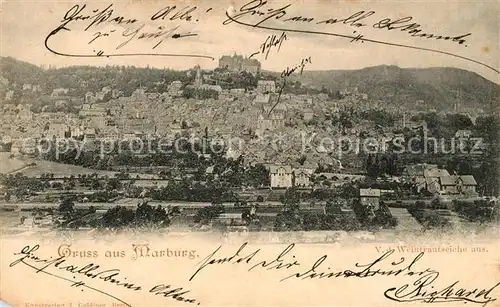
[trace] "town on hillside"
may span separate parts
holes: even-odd
[[[409,91],[386,91],[389,85],[378,88],[356,83],[347,85],[317,83],[295,71],[285,83],[279,73],[263,71],[258,60],[235,54],[220,56],[217,69],[205,69],[198,65],[185,71],[127,66],[42,68],[10,58],[2,58],[0,82],[0,211],[9,232],[56,229],[115,231],[132,229],[206,231],[310,231],[314,230],[419,232],[429,229],[452,229],[493,225],[500,221],[498,136],[499,118],[494,106],[499,97],[485,97],[484,91],[477,91],[478,100],[470,90],[458,88],[444,93],[452,103],[439,108],[431,96]],[[414,89],[420,88],[416,77]]]

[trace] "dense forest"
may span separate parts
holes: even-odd
[[[424,68],[420,69],[412,68],[402,68],[392,65],[382,65],[355,70],[304,71],[302,75],[292,75],[288,78],[290,82],[299,81],[304,85],[320,89],[325,88],[332,93],[340,90],[358,88],[359,92],[368,94],[371,100],[382,100],[389,105],[406,105],[410,107],[415,107],[415,102],[419,100],[424,102],[424,107],[433,108],[437,110],[451,108],[457,100],[461,101],[462,106],[470,108],[479,107],[489,110],[500,104],[500,86],[475,73],[465,70],[446,67]]]
[[[149,68],[142,68],[131,66],[107,66],[103,67],[87,66],[74,66],[55,69],[43,69],[34,65],[16,60],[10,57],[2,57],[0,60],[0,69],[3,77],[9,80],[10,84],[16,84],[20,89],[25,84],[37,84],[41,86],[42,94],[50,94],[54,88],[67,88],[75,90],[71,95],[83,97],[87,91],[97,92],[107,85],[122,90],[125,96],[129,96],[137,88],[141,86],[147,91],[164,92],[172,81],[178,80],[185,82],[189,80],[192,74],[188,71],[176,71],[167,69]]]

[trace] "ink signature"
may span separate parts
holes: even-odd
[[[494,289],[500,285],[500,282],[488,289],[479,289],[469,290],[462,288],[458,288],[459,280],[440,290],[435,290],[438,286],[432,285],[440,275],[439,271],[430,268],[418,269],[418,263],[424,255],[423,251],[409,261],[404,257],[391,259],[395,251],[391,249],[376,259],[365,264],[356,263],[353,268],[344,269],[333,271],[329,267],[324,269],[328,255],[321,256],[310,266],[306,266],[306,269],[300,269],[302,265],[293,253],[296,244],[290,244],[276,256],[268,260],[258,259],[262,249],[248,250],[248,243],[244,243],[236,251],[226,256],[220,256],[222,245],[198,263],[196,271],[190,276],[190,281],[203,271],[217,265],[248,265],[248,271],[259,270],[278,270],[286,272],[294,272],[282,278],[280,282],[290,279],[304,280],[342,278],[369,278],[377,276],[392,277],[399,276],[418,277],[413,283],[397,287],[391,287],[384,292],[384,296],[388,299],[399,302],[421,301],[427,303],[450,302],[461,301],[485,305],[497,300],[490,296]]]
[[[227,11],[226,14],[227,19],[222,24],[224,25],[237,24],[242,26],[282,32],[337,37],[351,40],[351,42],[364,42],[389,46],[393,47],[410,49],[446,55],[475,63],[494,71],[500,74],[499,70],[487,64],[459,54],[436,49],[427,48],[413,45],[400,44],[393,42],[369,38],[358,32],[362,28],[367,26],[373,22],[371,27],[375,29],[390,31],[396,30],[407,33],[412,38],[429,40],[430,39],[451,43],[467,47],[467,39],[472,33],[461,34],[457,35],[445,35],[423,32],[421,25],[413,21],[413,16],[408,16],[394,20],[390,18],[373,19],[376,11],[359,11],[347,17],[331,18],[317,21],[315,16],[293,16],[286,18],[284,17],[290,16],[287,10],[293,5],[289,4],[278,8],[273,8],[269,6],[268,1],[262,0],[253,0],[241,6],[231,17]],[[330,25],[342,25],[356,28],[352,35],[331,32]],[[273,21],[281,25],[277,26],[267,24],[268,21]],[[293,28],[289,25],[298,25],[302,28]],[[371,23],[368,19],[372,19]]]
[[[425,303],[432,303],[455,302],[462,301],[465,303],[472,303],[481,304],[485,306],[489,303],[497,300],[489,296],[492,291],[500,285],[500,282],[488,289],[480,289],[469,290],[459,286],[459,281],[456,281],[450,285],[445,287],[440,290],[436,290],[436,287],[431,285],[437,277],[431,276],[423,276],[418,279],[412,284],[406,284],[398,288],[394,287],[389,289],[384,292],[384,296],[389,299],[398,302],[415,302],[419,301]]]
[[[125,27],[125,30],[114,28],[104,31],[96,31],[87,43],[89,45],[107,38],[118,35],[124,38],[124,41],[116,47],[116,51],[122,48],[134,40],[155,40],[155,44],[150,48],[153,50],[168,39],[175,40],[199,35],[196,33],[180,31],[180,25],[176,25],[172,27],[167,27],[160,25],[152,31],[146,31],[145,24],[140,24],[138,19],[134,18],[128,18],[117,14],[113,8],[113,3],[102,9],[88,9],[86,4],[80,5],[75,5],[66,12],[59,26],[50,32],[45,39],[45,46],[47,50],[57,55],[69,57],[110,57],[143,56],[185,57],[215,59],[213,56],[193,54],[159,53],[148,52],[146,53],[117,53],[104,51],[98,48],[93,50],[88,54],[70,54],[56,50],[49,45],[49,40],[64,31],[72,31],[69,26],[83,25],[85,33],[103,24],[114,26]],[[175,6],[167,6],[152,15],[151,20],[152,22],[165,20],[190,23],[194,23],[200,21],[193,16],[197,9],[196,5],[192,7],[188,6],[180,8]],[[204,12],[207,13],[212,9],[210,8]]]
[[[283,78],[290,76],[292,74],[298,70],[299,70],[299,74],[302,75],[303,71],[307,64],[312,64],[312,62],[311,57],[308,57],[301,60],[300,64],[297,65],[292,67],[293,68],[288,67],[284,70],[282,71],[281,76]]]
[[[268,57],[271,50],[275,47],[277,47],[277,49],[276,54],[280,51],[282,43],[288,39],[286,34],[284,31],[279,38],[275,35],[272,35],[268,36],[264,42],[260,47],[259,51],[255,52],[248,57],[251,58],[256,55],[260,54],[264,54],[265,56],[266,61]]]
[[[118,287],[133,291],[143,291],[142,286],[133,283],[129,281],[123,281],[128,279],[121,276],[121,270],[117,268],[107,269],[101,268],[99,264],[90,263],[83,266],[68,263],[64,256],[45,258],[38,257],[35,252],[39,250],[40,245],[35,245],[31,247],[27,246],[23,247],[20,252],[13,254],[21,257],[10,263],[9,267],[13,267],[19,264],[23,264],[32,269],[37,273],[43,273],[54,278],[66,281],[71,284],[71,287],[82,287],[102,294],[130,307],[132,306],[120,298],[110,293],[89,285],[85,281],[76,279],[76,276],[83,276],[90,280],[99,280],[106,283],[112,284]],[[181,287],[175,288],[170,285],[158,284],[151,288],[148,292],[157,295],[163,296],[178,301],[195,304],[200,304],[195,299],[184,297],[191,290],[185,290]],[[60,271],[68,273],[72,278],[54,273]]]
[[[267,115],[269,116],[271,113],[276,107],[280,102],[280,99],[282,95],[282,93],[286,85],[286,82],[287,78],[298,70],[299,74],[302,75],[303,71],[307,64],[311,64],[312,62],[311,57],[309,57],[301,60],[300,64],[296,65],[292,67],[288,67],[284,70],[282,72],[280,76],[282,80],[283,80],[281,85],[279,86],[279,90],[277,100],[270,110],[269,111]]]
[[[174,32],[179,29],[180,25],[170,29],[167,29],[161,25],[156,32],[141,32],[145,26],[144,24],[139,27],[135,29],[129,30],[131,29],[126,29],[122,34],[122,36],[130,38],[116,47],[117,50],[123,47],[129,43],[129,42],[135,38],[140,39],[159,39],[156,44],[151,48],[154,49],[160,45],[164,41],[169,38],[173,39],[177,39],[185,37],[193,36],[197,36],[199,34],[189,32],[185,33],[180,33]]]

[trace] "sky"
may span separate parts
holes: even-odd
[[[303,58],[311,57],[311,61],[304,70],[355,69],[379,65],[396,65],[402,67],[454,67],[469,70],[499,84],[500,77],[499,48],[500,1],[355,1],[304,0],[288,1],[277,0],[259,1],[203,0],[183,1],[143,1],[139,0],[117,1],[35,1],[1,0],[1,39],[0,54],[39,65],[52,65],[57,67],[75,65],[129,65],[179,69],[191,68],[198,64],[203,68],[210,69],[218,65],[217,59],[224,54],[238,54],[249,55],[258,51],[268,36],[273,35],[281,36],[282,29],[333,33],[354,36],[359,35],[363,38],[385,42],[441,51],[464,57],[482,64],[444,54],[385,45],[311,33],[286,32],[287,39],[282,42],[279,52],[276,47],[271,48],[267,60],[263,54],[255,55],[264,70],[280,71],[298,65]],[[109,5],[113,5],[105,13],[112,13],[107,21],[84,30],[93,20],[70,20],[66,26],[69,31],[63,29],[49,38],[49,47],[56,52],[74,55],[94,55],[100,51],[105,55],[140,53],[196,54],[214,58],[148,56],[104,57],[71,57],[54,54],[47,49],[44,42],[49,33],[61,25],[65,16],[91,16],[105,10]],[[278,29],[263,29],[231,23],[223,26],[228,11],[231,16],[259,3],[264,5],[257,9],[265,13],[290,5],[284,9],[286,15],[279,20],[269,19],[259,25]],[[423,33],[454,37],[470,33],[463,44],[450,40],[416,37],[400,29],[376,28],[372,26],[383,20],[394,21],[411,16],[411,21],[391,25],[402,26],[414,23],[418,24]],[[316,22],[333,18],[341,20],[361,11],[367,12],[374,11],[371,15],[360,21],[364,26],[358,27],[340,22],[333,24],[320,24]],[[168,20],[176,12],[189,10],[194,7],[191,20]],[[163,40],[164,36],[139,39],[140,34],[148,34],[171,30],[169,38]],[[237,20],[249,24],[255,24],[265,17],[245,15]],[[152,16],[159,11],[175,6],[165,19],[152,20]],[[284,22],[284,19],[297,16],[315,18],[312,22]],[[135,23],[127,24],[108,21],[121,16],[123,20],[136,19]],[[197,34],[176,39],[170,37],[174,34]],[[82,10],[77,15],[75,4]]]

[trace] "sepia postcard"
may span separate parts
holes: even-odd
[[[163,0],[0,0],[0,307],[162,307],[166,306],[257,307],[310,307],[500,306],[500,42],[500,1],[416,0]]]

